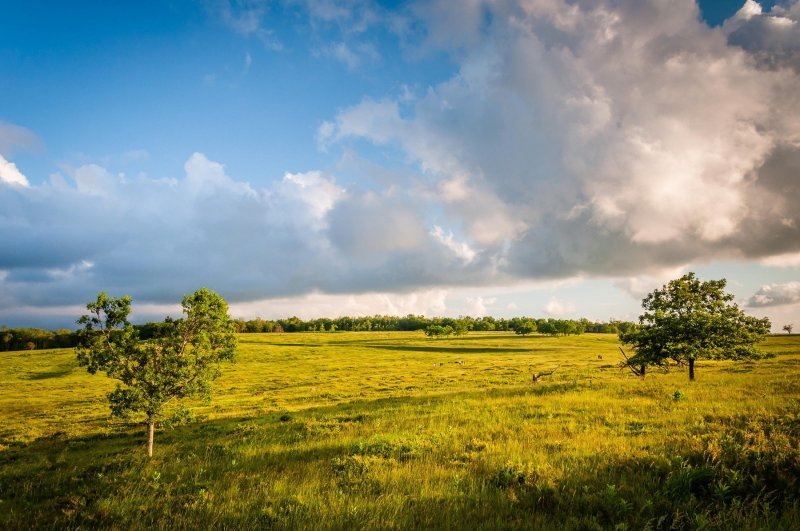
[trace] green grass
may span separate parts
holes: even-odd
[[[764,348],[778,355],[758,362],[700,362],[692,384],[684,371],[651,374],[643,381],[619,370],[616,337],[601,335],[555,338],[473,333],[461,339],[429,340],[420,333],[242,334],[237,364],[226,367],[209,405],[195,404],[200,422],[157,433],[153,460],[144,458],[144,430],[110,420],[105,395],[115,384],[103,376],[90,376],[76,365],[72,350],[0,353],[0,528],[337,528],[576,528],[800,528],[800,377],[800,336],[770,337]],[[530,374],[559,366],[558,372],[534,385]]]

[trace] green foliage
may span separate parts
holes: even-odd
[[[77,334],[68,330],[62,329],[54,332],[46,330],[31,328],[10,328],[3,326],[0,330],[0,349],[6,351],[74,347],[77,343]]]
[[[367,317],[356,317],[344,316],[333,319],[324,317],[305,321],[297,317],[275,320],[266,320],[259,318],[248,320],[236,319],[234,323],[237,333],[256,333],[324,331],[373,331],[377,332],[426,330],[429,326],[451,327],[456,335],[463,335],[470,331],[515,331],[522,322],[534,321],[534,333],[537,326],[542,327],[537,331],[549,335],[564,335],[588,333],[615,333],[628,330],[634,324],[620,321],[600,322],[592,322],[587,319],[572,320],[556,319],[543,319],[535,320],[525,317],[516,317],[511,319],[497,318],[489,316],[478,318],[463,316],[457,319],[448,317],[428,317],[410,314],[405,316],[376,315]],[[142,330],[151,331],[152,325],[141,325]]]
[[[444,326],[434,324],[428,326],[425,330],[425,335],[429,337],[436,337],[449,336],[454,334],[454,328],[448,325]]]
[[[551,318],[546,320],[542,319],[536,322],[536,328],[539,333],[556,336],[557,335],[578,335],[585,332],[588,322],[585,318],[579,321],[560,319],[555,319]]]
[[[671,362],[682,364],[689,363],[691,378],[695,359],[725,359],[738,360],[760,358],[763,354],[754,346],[770,332],[770,321],[766,318],[760,319],[746,315],[733,301],[733,295],[725,292],[726,279],[706,281],[701,281],[691,272],[678,279],[671,281],[661,289],[655,290],[644,299],[642,304],[645,311],[639,318],[639,327],[619,334],[621,342],[634,348],[636,352],[625,364],[632,366],[652,365],[666,366]]]
[[[461,336],[465,335],[469,332],[471,325],[471,320],[465,318],[461,318],[456,321],[453,327],[453,331],[456,336]]]
[[[226,302],[220,296],[205,287],[185,297],[182,302],[184,317],[176,320],[168,318],[160,328],[157,337],[147,340],[141,339],[139,332],[128,320],[131,307],[131,297],[113,298],[104,293],[99,294],[96,301],[86,306],[90,313],[77,320],[83,327],[79,332],[79,345],[76,349],[78,364],[92,374],[102,371],[120,383],[107,395],[113,416],[127,418],[130,414],[143,413],[149,426],[164,417],[166,406],[172,401],[193,397],[210,399],[211,382],[221,375],[220,364],[225,361],[232,361],[236,347],[236,341]]]
[[[537,326],[536,322],[530,319],[526,319],[517,324],[514,330],[516,334],[521,335],[527,335],[537,331]]]

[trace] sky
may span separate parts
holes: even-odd
[[[239,0],[115,2],[30,2],[5,3],[0,32],[0,325],[71,328],[97,292],[133,296],[137,322],[178,314],[181,296],[205,285],[225,296],[236,318],[390,314],[527,316],[635,320],[646,293],[691,270],[704,279],[726,278],[738,304],[752,315],[770,317],[775,331],[800,320],[800,1],[586,0],[442,0],[381,2],[366,0]]]

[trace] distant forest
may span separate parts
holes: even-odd
[[[594,322],[584,319],[575,320],[553,319],[535,319],[527,317],[517,317],[509,319],[488,317],[475,318],[469,317],[450,318],[446,317],[428,318],[416,315],[398,316],[376,315],[368,317],[346,317],[303,320],[297,317],[276,320],[254,319],[250,320],[236,319],[234,323],[238,333],[278,333],[356,331],[412,331],[451,330],[457,335],[462,335],[470,331],[513,331],[519,333],[536,332],[551,335],[563,335],[589,333],[616,333],[627,330],[636,325],[625,321]],[[0,347],[3,351],[60,348],[76,347],[77,337],[75,331],[64,329],[54,331],[32,328],[11,328],[4,326],[0,329]],[[134,326],[139,332],[141,338],[148,339],[159,337],[166,329],[163,322],[151,322]]]

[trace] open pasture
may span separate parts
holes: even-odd
[[[72,349],[0,353],[0,528],[323,528],[631,528],[797,528],[800,524],[800,336],[771,336],[763,347],[777,356],[756,362],[699,362],[696,382],[689,382],[685,371],[649,374],[644,381],[620,370],[616,336],[591,334],[558,338],[477,332],[458,339],[426,339],[422,333],[367,333],[241,334],[237,363],[225,366],[210,404],[194,404],[198,422],[156,432],[154,459],[144,457],[144,429],[110,421],[105,395],[115,384],[102,375],[90,376],[78,367]],[[533,385],[530,374],[557,368],[556,373]]]

